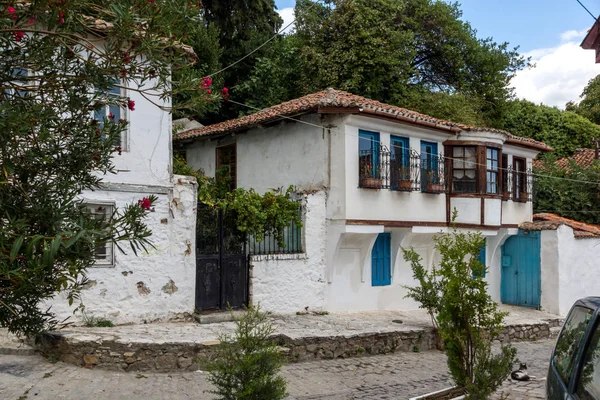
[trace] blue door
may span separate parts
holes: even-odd
[[[372,249],[372,286],[383,286],[391,284],[391,247],[390,243],[391,235],[390,233],[380,233]]]
[[[426,192],[426,187],[428,183],[435,184],[439,184],[438,167],[438,147],[437,143],[433,142],[421,141],[421,190]]]
[[[502,247],[501,301],[506,304],[539,308],[540,304],[540,296],[541,292],[540,287],[541,272],[540,251],[540,231],[527,231],[519,230],[518,235],[510,237]]]

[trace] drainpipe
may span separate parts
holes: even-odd
[[[591,141],[594,146],[595,150],[595,158],[596,160],[600,160],[600,139],[593,138]]]

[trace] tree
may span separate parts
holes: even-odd
[[[486,268],[477,257],[486,241],[481,233],[462,232],[455,229],[450,233],[439,234],[434,237],[435,248],[441,256],[440,264],[430,271],[421,264],[421,259],[413,249],[404,250],[404,259],[410,262],[414,273],[421,285],[409,291],[409,297],[421,302],[423,307],[435,316],[435,321],[444,344],[450,372],[456,384],[467,390],[467,399],[486,400],[508,376],[515,360],[516,351],[511,345],[503,345],[499,353],[492,354],[491,344],[503,327],[503,321],[506,314],[498,310],[498,306],[487,292],[487,283],[484,279]],[[453,221],[457,217],[454,211]]]
[[[224,86],[231,88],[247,81],[252,70],[258,58],[264,55],[268,49],[262,49],[254,54],[248,55],[278,32],[283,21],[276,11],[274,0],[204,0],[202,4],[204,17],[209,28],[218,31],[218,42],[222,50],[219,60],[221,67],[229,66],[233,63],[237,63],[224,71],[218,78],[222,80]],[[212,113],[206,116],[203,122],[208,123],[217,122],[235,117],[239,111],[237,107],[229,102],[222,105],[218,113]]]
[[[127,121],[94,116],[112,107],[127,107],[135,113],[135,101],[118,94],[108,95],[112,88],[127,85],[128,91],[137,91],[151,101],[178,93],[196,91],[199,84],[182,71],[182,79],[171,82],[171,70],[189,68],[194,57],[181,42],[194,33],[201,21],[198,8],[186,0],[74,0],[25,2],[0,0],[0,216],[0,324],[13,333],[31,335],[52,327],[56,322],[51,310],[42,310],[39,305],[60,291],[66,292],[70,303],[76,300],[85,278],[85,270],[93,263],[96,246],[113,241],[121,251],[125,241],[133,252],[143,251],[150,243],[150,231],[143,221],[154,200],[152,195],[117,211],[106,220],[100,220],[89,212],[80,198],[81,192],[98,188],[103,175],[114,171],[112,160],[121,150],[113,144],[127,126]],[[202,104],[204,98],[184,105],[191,109]]]
[[[581,116],[569,111],[562,111],[555,107],[540,105],[524,100],[518,100],[507,103],[505,111],[495,127],[506,130],[518,136],[527,137],[542,141],[555,149],[556,157],[566,157],[572,155],[577,148],[589,147],[591,138],[600,137],[600,127]]]
[[[297,1],[296,12],[298,18],[296,35],[301,39],[302,65],[304,72],[304,87],[310,93],[330,86],[385,102],[403,105],[411,93],[436,92],[459,93],[480,99],[486,112],[493,116],[496,112],[497,104],[510,98],[512,91],[508,85],[515,72],[527,65],[527,61],[505,43],[499,44],[490,39],[479,39],[470,25],[460,19],[462,15],[458,3],[449,4],[441,1],[423,0],[331,0],[325,5],[315,5],[312,0]]]
[[[600,74],[590,80],[579,97],[582,99],[577,105],[573,102],[567,103],[566,110],[574,112],[588,119],[596,124],[600,124]]]
[[[539,168],[533,168],[536,175],[534,183],[534,212],[550,212],[579,221],[594,224],[600,224],[600,215],[597,211],[600,200],[600,161],[596,161],[590,166],[585,167],[577,164],[572,160],[566,168],[556,164],[556,156],[547,157]]]

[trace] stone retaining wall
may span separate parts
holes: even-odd
[[[148,371],[165,372],[179,370],[198,370],[200,362],[213,354],[218,341],[209,341],[201,343],[124,343],[112,340],[105,340],[101,342],[92,341],[72,340],[62,335],[49,333],[42,336],[37,346],[42,353],[62,361],[91,368],[95,367],[110,370],[121,370],[137,372]],[[293,339],[281,334],[273,338],[287,355],[288,362],[298,362],[323,359],[345,358],[399,352],[417,352],[436,349],[436,336],[433,330],[402,331],[379,333],[365,333],[353,336],[309,337]],[[553,320],[545,323],[514,325],[506,327],[498,337],[501,342],[544,339],[550,337],[550,328],[561,325],[559,320]]]

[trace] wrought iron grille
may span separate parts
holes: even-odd
[[[411,191],[420,189],[420,156],[415,150],[410,150],[409,154],[404,154],[400,156],[392,155],[390,162],[390,189],[398,191]]]
[[[363,150],[359,151],[359,187],[371,189],[386,189],[390,187],[390,150],[382,144],[379,149]]]
[[[250,235],[248,239],[248,247],[250,255],[288,254],[296,254],[304,252],[303,245],[302,228],[292,221],[288,227],[284,228],[284,247],[280,246],[275,235],[266,233],[262,241],[258,241],[254,236]],[[299,215],[302,216],[302,210],[300,205],[299,208]]]
[[[446,179],[444,167],[444,157],[440,154],[428,154],[420,153],[420,191],[427,193],[432,193],[437,194],[446,192]]]

